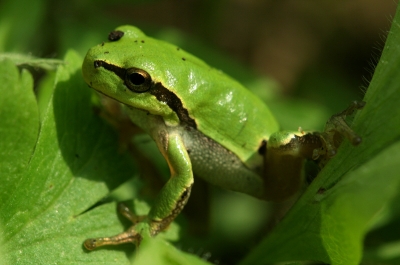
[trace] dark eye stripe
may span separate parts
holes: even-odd
[[[187,109],[183,106],[182,102],[178,96],[166,88],[160,83],[152,83],[151,88],[147,92],[155,96],[158,101],[166,103],[177,115],[180,121],[194,128],[198,128],[196,123],[195,120],[190,117]],[[103,68],[115,73],[123,81],[126,86],[125,80],[127,69],[122,68],[112,64],[99,60],[94,61],[94,68],[104,67]]]
[[[104,61],[100,60],[96,60],[95,62],[94,60],[94,67],[96,68],[103,67],[103,68],[113,72],[119,77],[120,77],[123,81],[126,75],[126,69],[122,68],[112,64],[107,63]]]
[[[156,83],[149,92],[151,94],[155,96],[159,101],[164,102],[176,113],[180,121],[181,121],[194,128],[197,128],[197,124],[196,124],[195,120],[190,117],[188,111],[183,105],[180,99],[174,93],[170,91],[166,88],[160,83]]]

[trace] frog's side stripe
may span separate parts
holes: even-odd
[[[156,83],[152,82],[151,88],[147,91],[156,97],[158,101],[166,103],[177,115],[180,121],[194,128],[198,128],[196,123],[195,120],[190,117],[187,109],[183,105],[180,99],[174,93],[170,91],[166,88],[160,83]],[[106,62],[101,60],[96,60],[94,63],[95,68],[102,67],[105,69],[113,72],[124,81],[125,86],[129,89],[127,85],[125,80],[126,74],[126,69],[117,66]]]

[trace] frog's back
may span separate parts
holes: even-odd
[[[263,140],[267,140],[272,133],[278,131],[278,125],[276,121],[268,108],[262,101],[236,81],[215,69],[209,68],[207,72],[201,71],[191,70],[185,75],[189,77],[185,80],[188,88],[185,92],[185,96],[192,99],[186,106],[189,111],[195,118],[199,130],[239,156],[242,161],[246,161],[258,150],[261,145]],[[198,81],[195,80],[194,76],[198,76]]]

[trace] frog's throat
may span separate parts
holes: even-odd
[[[169,90],[165,87],[164,87],[162,83],[158,82],[156,83],[152,81],[151,87],[147,92],[156,97],[158,101],[162,102],[168,105],[177,115],[180,121],[181,122],[186,124],[196,129],[197,125],[194,119],[190,117],[187,109],[183,104],[180,98],[174,93]],[[103,67],[103,68],[116,74],[123,82],[126,87],[131,91],[125,82],[126,79],[127,69],[111,64],[101,60],[97,60],[93,62],[95,68]],[[133,91],[131,92],[138,93]]]

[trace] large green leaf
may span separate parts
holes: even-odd
[[[0,88],[1,98],[0,116],[1,158],[0,170],[3,183],[0,187],[0,215],[1,239],[0,250],[3,264],[50,264],[56,262],[60,264],[70,263],[77,264],[95,263],[112,264],[129,264],[134,251],[134,244],[115,248],[105,248],[91,252],[86,251],[82,244],[86,238],[116,234],[126,229],[117,215],[115,203],[106,204],[87,211],[119,184],[131,177],[137,172],[129,156],[119,153],[116,134],[92,110],[91,95],[92,91],[83,82],[80,69],[82,59],[73,52],[69,52],[65,60],[65,64],[59,67],[54,82],[43,82],[43,96],[39,97],[41,116],[39,123],[39,108],[33,93],[33,83],[29,73],[24,70],[20,73],[11,61],[5,60],[0,62],[2,83]],[[204,264],[199,258],[179,251],[160,238],[143,242],[137,261],[141,265],[153,259],[153,264],[199,264]],[[53,91],[52,96],[47,95]]]
[[[42,123],[39,132],[39,118],[38,107],[33,93],[32,82],[28,72],[24,71],[20,74],[15,66],[8,61],[2,61],[3,70],[1,80],[9,80],[10,84],[2,82],[1,87],[2,100],[1,111],[1,144],[7,146],[3,149],[1,168],[3,183],[0,189],[1,202],[0,211],[3,255],[10,264],[47,264],[54,261],[81,260],[92,260],[89,255],[83,255],[82,241],[100,229],[118,231],[122,229],[118,219],[109,220],[108,229],[102,219],[98,217],[106,208],[80,215],[104,196],[122,180],[131,177],[134,171],[128,158],[118,153],[114,133],[91,111],[90,92],[81,80],[80,67],[81,59],[71,52],[66,59],[67,65],[59,69],[53,97],[44,110]],[[110,254],[110,261],[120,264],[125,255]],[[114,164],[103,163],[106,159]]]

